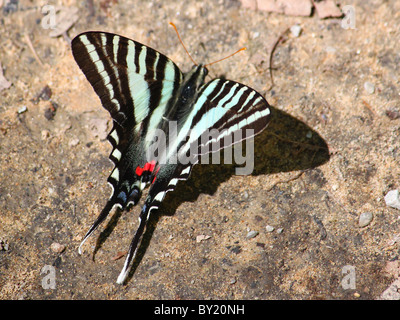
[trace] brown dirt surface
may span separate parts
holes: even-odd
[[[110,190],[105,182],[113,166],[107,158],[112,148],[106,139],[112,121],[73,59],[67,37],[51,38],[42,11],[47,1],[0,1],[0,61],[4,76],[12,85],[0,92],[0,299],[378,299],[398,277],[398,273],[388,273],[387,266],[399,261],[400,211],[386,206],[384,197],[388,191],[400,187],[400,117],[399,77],[400,71],[400,1],[350,1],[355,13],[355,28],[342,28],[342,19],[319,19],[315,14],[310,17],[297,17],[246,8],[237,0],[205,1],[111,1],[68,0],[52,2],[70,8],[78,8],[78,19],[67,34],[71,39],[82,31],[99,30],[117,33],[151,46],[173,59],[183,71],[192,66],[169,22],[176,24],[187,48],[197,62],[215,61],[244,46],[247,50],[210,67],[211,78],[220,75],[247,84],[263,94],[272,106],[273,118],[269,127],[255,139],[255,169],[251,176],[235,176],[233,165],[197,165],[188,181],[180,183],[176,191],[167,195],[164,206],[151,222],[127,283],[122,286],[115,283],[124,261],[116,258],[127,249],[136,226],[139,206],[128,212],[115,212],[84,245],[82,256],[77,251],[80,241],[108,199]],[[55,287],[46,286],[45,266],[54,266]],[[365,227],[358,227],[359,214],[371,211],[374,219]],[[345,265],[355,269],[355,287],[346,285]],[[279,38],[273,57],[273,87],[268,67],[271,50]],[[285,31],[296,23],[302,28],[299,37]],[[248,231],[258,231],[257,237],[247,238]]]

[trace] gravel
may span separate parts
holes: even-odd
[[[360,214],[359,219],[359,223],[358,221],[359,227],[364,227],[368,226],[371,222],[373,218],[373,214],[370,212],[364,212]]]
[[[387,206],[398,209],[400,210],[400,202],[399,191],[397,190],[390,190],[386,195],[384,199]]]
[[[257,231],[249,231],[247,234],[246,239],[250,239],[255,237],[260,233]]]

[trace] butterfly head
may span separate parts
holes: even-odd
[[[197,75],[197,77],[202,78],[204,83],[204,79],[206,75],[207,76],[209,71],[208,70],[205,65],[201,64],[196,64],[192,66],[192,70],[186,74],[186,79],[188,75]]]

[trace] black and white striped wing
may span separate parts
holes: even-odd
[[[164,55],[155,50],[140,43],[118,35],[102,32],[86,32],[75,37],[72,42],[72,52],[77,63],[101,100],[103,107],[109,111],[112,117],[120,126],[135,128],[135,133],[146,132],[149,126],[157,128],[162,115],[166,112],[171,97],[176,93],[182,81],[183,75],[175,63]]]
[[[240,83],[224,79],[215,79],[203,85],[199,96],[190,113],[182,125],[180,134],[190,136],[188,141],[179,152],[186,153],[192,144],[198,145],[198,155],[210,152],[211,148],[204,148],[205,144],[215,143],[218,147],[212,151],[216,151],[228,147],[245,139],[250,138],[258,134],[265,129],[270,120],[270,108],[268,103],[263,96],[253,89]],[[206,136],[214,129],[217,135]],[[250,129],[250,135],[246,130]],[[204,140],[202,135],[206,135]]]
[[[143,181],[143,171],[136,168],[144,168],[148,163],[145,153],[148,146],[145,144],[152,140],[151,134],[156,129],[160,127],[164,114],[168,113],[173,105],[172,101],[181,84],[183,76],[180,70],[169,58],[155,50],[130,39],[118,35],[102,32],[86,32],[75,37],[72,42],[72,50],[74,58],[99,97],[104,108],[109,111],[113,120],[113,128],[108,136],[113,148],[110,157],[115,166],[110,175],[108,181],[114,190],[106,205],[83,239],[81,245],[107,216],[115,205],[124,208],[130,204],[136,204],[140,197],[142,190],[149,181]]]

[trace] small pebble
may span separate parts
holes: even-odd
[[[0,251],[8,251],[9,247],[9,245],[7,241],[8,240],[4,240],[0,238]]]
[[[73,147],[79,144],[80,140],[77,138],[73,138],[75,139],[71,139],[68,144],[70,147]]]
[[[128,251],[121,252],[123,251],[118,251],[116,255],[110,259],[114,261],[121,259],[127,252]],[[151,270],[149,269],[151,268],[147,269],[147,270]]]
[[[332,54],[336,53],[337,49],[331,46],[329,46],[325,48],[325,51],[328,53],[332,53]]]
[[[41,139],[44,140],[48,139],[50,136],[50,132],[47,130],[42,130],[41,133]]]
[[[45,118],[48,120],[53,120],[55,116],[55,110],[50,107],[51,108],[47,108],[44,113]]]
[[[47,84],[38,95],[37,98],[40,99],[47,101],[50,100],[50,99],[52,95],[52,91],[51,89]]]
[[[260,233],[257,231],[249,231],[246,237],[246,239],[250,239],[255,237]]]
[[[277,231],[278,234],[281,234],[283,232],[283,228],[278,228]]]
[[[360,214],[359,219],[359,227],[364,227],[370,224],[373,218],[373,214],[370,212],[364,212]]]
[[[400,210],[400,202],[399,191],[397,190],[392,190],[388,192],[384,198],[385,200],[386,205],[390,207],[395,208]]]
[[[297,24],[293,25],[290,29],[291,32],[294,37],[299,37],[300,34],[302,30],[301,26]]]
[[[196,238],[196,242],[199,243],[204,240],[206,240],[210,238],[211,238],[211,236],[205,235],[198,235]]]
[[[268,225],[266,227],[266,231],[268,232],[272,232],[276,229],[272,226]]]
[[[23,106],[18,109],[18,114],[21,114],[27,111],[27,107],[25,106]]]
[[[66,247],[65,246],[65,245],[60,244],[56,242],[53,242],[50,247],[52,251],[56,253],[60,253],[64,251]]]
[[[374,93],[375,89],[374,84],[370,82],[369,83],[368,81],[364,83],[364,88],[368,94],[370,94]]]
[[[400,118],[400,111],[396,110],[386,110],[386,112],[385,112],[387,116],[388,116],[390,120],[395,120]]]

